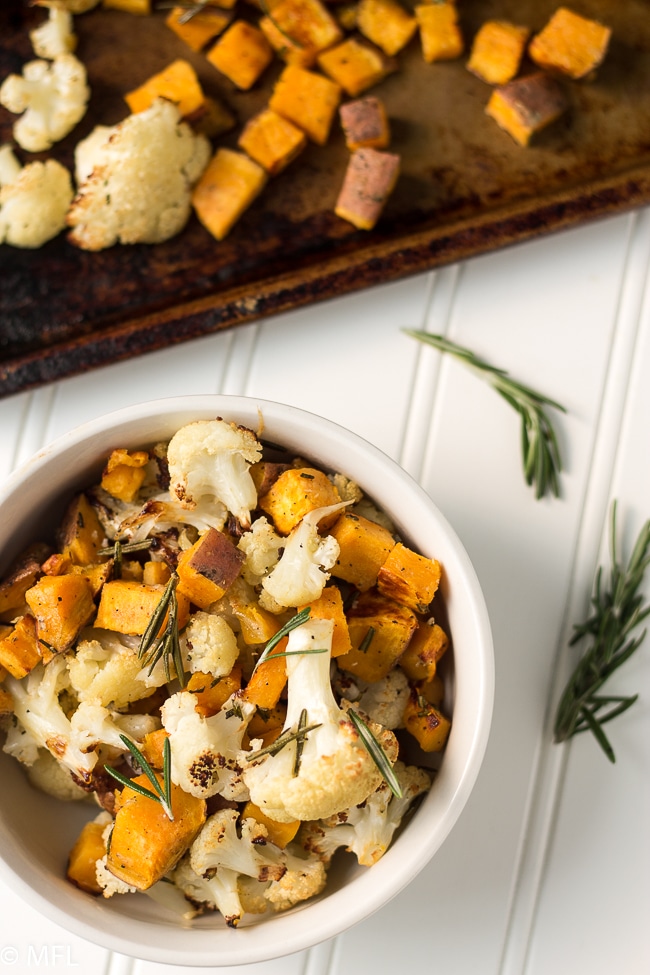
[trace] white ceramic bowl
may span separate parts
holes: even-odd
[[[282,445],[357,482],[392,517],[401,535],[421,552],[440,561],[444,570],[441,589],[453,644],[453,674],[449,705],[453,710],[452,732],[431,792],[381,860],[371,868],[359,868],[352,855],[331,871],[325,894],[288,913],[270,916],[232,930],[216,914],[202,917],[188,929],[144,896],[115,896],[109,900],[84,894],[64,880],[68,852],[89,810],[54,800],[32,789],[17,761],[0,752],[0,870],[12,889],[43,914],[66,929],[108,949],[152,961],[198,966],[227,966],[259,962],[301,950],[328,939],[373,913],[403,889],[436,853],[457,820],[475,783],[487,742],[493,702],[493,660],[490,627],[480,587],[466,553],[451,527],[422,489],[399,466],[372,445],[334,423],[292,407],[251,398],[206,395],[165,399],[134,406],[86,423],[43,449],[8,479],[0,496],[0,571],[22,547],[58,524],[65,502],[74,489],[94,482],[108,453],[116,447],[137,447],[167,439],[182,425],[194,419],[221,416],[258,430],[263,418],[263,439]]]

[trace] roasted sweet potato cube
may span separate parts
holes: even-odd
[[[101,478],[101,487],[112,496],[127,503],[132,502],[135,498],[146,477],[145,467],[149,460],[149,454],[145,451],[138,451],[130,452],[124,449],[113,450],[109,457]]]
[[[362,98],[342,104],[339,113],[347,147],[351,152],[361,148],[372,148],[379,149],[386,148],[390,142],[390,126],[385,107],[382,101],[373,95]]]
[[[392,56],[396,54],[406,46],[417,30],[417,20],[396,0],[360,0],[357,10],[356,26],[362,35],[382,49],[386,55]]]
[[[260,461],[250,466],[249,472],[253,480],[256,490],[257,496],[262,497],[268,492],[273,484],[282,473],[290,468],[288,464]]]
[[[225,12],[206,5],[203,9],[197,12],[189,19],[183,21],[183,15],[187,13],[187,7],[176,7],[171,10],[165,21],[169,28],[194,51],[201,51],[207,43],[223,32],[231,20],[231,15]]]
[[[309,139],[319,145],[325,145],[329,136],[332,123],[341,99],[341,87],[330,79],[311,71],[292,65],[287,65],[274,87],[269,103],[271,109],[294,123],[306,133]]]
[[[337,586],[331,585],[324,588],[320,597],[309,604],[311,619],[331,619],[334,623],[331,654],[332,658],[338,657],[348,652],[352,647],[347,620],[341,593]],[[307,608],[306,606],[298,607],[299,611]]]
[[[144,737],[141,748],[142,753],[149,764],[155,769],[162,770],[164,766],[164,744],[169,735],[163,727],[152,732],[147,733]]]
[[[287,710],[285,704],[281,702],[270,709],[259,709],[253,714],[247,726],[247,732],[249,740],[256,738],[260,738],[275,730],[281,730],[285,723]]]
[[[447,634],[432,618],[418,626],[400,660],[400,667],[412,682],[431,681],[435,677],[438,662],[449,646],[449,640]]]
[[[530,32],[530,28],[499,20],[484,22],[475,36],[467,66],[470,71],[489,84],[496,85],[505,84],[517,75]]]
[[[300,153],[307,143],[306,134],[289,121],[267,107],[247,122],[238,140],[238,145],[270,175],[277,175]]]
[[[106,822],[91,821],[84,825],[70,852],[68,862],[66,874],[68,880],[76,886],[88,893],[95,894],[102,894],[102,888],[99,884],[96,877],[96,863],[106,855],[106,843],[103,837],[106,827]]]
[[[77,565],[86,565],[97,561],[97,554],[106,537],[104,530],[94,509],[85,495],[80,493],[70,504],[65,514],[61,527],[59,537],[59,545],[61,554],[66,555],[70,558],[71,562]]]
[[[335,214],[353,224],[357,229],[370,230],[374,228],[382,213],[387,201],[395,186],[399,175],[401,159],[399,155],[370,148],[362,148],[351,154],[341,190],[335,205]]]
[[[0,664],[13,676],[18,679],[25,677],[42,659],[41,652],[37,636],[36,621],[31,615],[26,615],[18,619],[13,627],[3,627],[0,636]]]
[[[245,555],[235,546],[227,535],[212,528],[201,536],[191,548],[182,553],[179,559],[177,569],[179,580],[177,591],[186,595],[190,601],[200,608],[206,610],[214,602],[221,598],[238,576],[245,560]]]
[[[248,645],[257,645],[268,642],[275,634],[280,626],[276,616],[260,606],[255,591],[244,583],[242,579],[237,579],[228,590],[228,600],[231,611],[236,617],[240,625],[242,640]]]
[[[566,111],[568,104],[566,95],[560,84],[547,74],[541,72],[516,79],[494,90],[487,104],[486,113],[521,146],[527,146],[532,137],[555,121]]]
[[[273,51],[265,35],[258,27],[243,20],[237,20],[224,32],[214,46],[210,48],[206,55],[207,59],[239,89],[248,90],[254,85],[273,60]]]
[[[178,58],[161,71],[150,78],[137,88],[125,94],[124,98],[132,113],[139,113],[149,108],[159,96],[176,104],[182,117],[189,116],[201,108],[205,97],[199,80],[195,70],[189,62]]]
[[[195,672],[191,675],[185,690],[195,695],[195,710],[200,714],[207,717],[215,714],[220,710],[231,695],[240,690],[242,678],[242,669],[240,665],[236,664],[229,675],[216,678],[210,673]]]
[[[0,583],[0,619],[11,619],[19,614],[25,606],[25,593],[43,573],[42,565],[50,555],[50,549],[46,544],[37,543],[25,550],[12,565],[7,574]]]
[[[443,703],[445,690],[444,683],[440,675],[436,673],[430,680],[421,681],[416,684],[417,693],[429,703],[439,709]],[[402,666],[402,660],[399,665]]]
[[[44,576],[25,594],[26,601],[36,621],[38,640],[53,652],[63,652],[72,646],[80,631],[94,616],[95,608],[91,586],[83,575],[72,573],[60,576]]]
[[[193,190],[192,204],[200,221],[217,240],[224,239],[237,221],[263,189],[268,179],[267,174],[261,166],[243,153],[220,147],[213,157]]]
[[[400,659],[418,625],[416,616],[411,610],[379,594],[374,590],[361,595],[348,614],[348,624],[352,650],[336,659],[339,668],[369,682],[375,682],[385,677]]]
[[[128,884],[140,890],[146,890],[159,880],[175,866],[194,840],[206,818],[206,800],[197,798],[183,791],[179,786],[172,784],[171,792],[173,820],[169,819],[161,804],[126,787],[120,792],[107,860],[107,866],[111,873]],[[151,791],[151,783],[145,774],[135,777],[134,782]]]
[[[285,653],[288,642],[286,636],[274,647],[270,654],[262,663],[257,665],[246,687],[242,692],[243,699],[255,705],[259,708],[269,710],[274,708],[278,702],[286,684],[287,678],[285,656],[278,656]]]
[[[340,550],[336,564],[332,570],[332,575],[350,583],[363,592],[376,585],[379,569],[396,543],[390,532],[380,525],[352,512],[344,511],[329,532],[338,542]]]
[[[416,553],[399,541],[391,551],[378,573],[377,587],[380,592],[420,613],[426,612],[437,590],[440,580],[441,568],[438,562]]]
[[[342,39],[342,30],[333,16],[321,0],[280,0],[272,5],[272,15],[267,15],[261,18],[259,25],[277,54],[287,63],[305,67],[314,65],[318,53],[332,46]]]
[[[426,752],[438,752],[443,749],[447,741],[451,727],[451,722],[440,710],[430,703],[413,688],[406,705],[404,715],[404,725],[406,729],[417,741],[421,749]]]
[[[297,526],[305,515],[314,509],[337,504],[341,499],[338,491],[323,471],[312,468],[290,468],[280,475],[267,493],[258,500],[259,507],[272,519],[276,529],[280,534],[287,535]],[[325,531],[340,517],[337,512],[323,518],[319,523],[319,529]]]
[[[170,567],[166,562],[158,561],[148,561],[144,563],[142,581],[147,586],[161,585],[165,586],[169,580],[171,573]]]
[[[280,823],[271,819],[256,805],[249,800],[244,806],[241,813],[241,820],[251,818],[266,827],[270,842],[283,849],[294,839],[301,824],[299,820]]]
[[[138,581],[126,579],[108,581],[103,587],[94,626],[126,634],[139,635],[144,633],[162,597],[165,588],[161,585],[146,585]],[[178,603],[178,620],[180,628],[188,621],[188,601],[184,594],[177,591]]]
[[[415,16],[418,24],[423,58],[428,63],[446,60],[452,60],[461,56],[464,50],[464,40],[458,19],[458,14],[454,1],[419,4],[415,9]]]
[[[554,13],[544,28],[532,40],[528,49],[529,56],[539,67],[552,72],[557,72],[576,80],[592,77],[606,55],[612,30],[597,21],[580,15],[564,7],[560,7]]]
[[[340,85],[347,94],[353,97],[357,96],[379,82],[396,69],[396,62],[385,55],[377,48],[366,42],[350,37],[319,55],[318,64],[322,71]]]

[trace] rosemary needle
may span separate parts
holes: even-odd
[[[383,748],[364,720],[353,708],[349,708],[346,713],[354,725],[364,746],[390,788],[393,795],[400,799],[404,796],[396,776]]]
[[[163,754],[163,784],[161,785],[154,771],[136,745],[124,735],[119,736],[151,783],[155,791],[150,790],[129,778],[108,765],[105,765],[105,770],[120,783],[145,797],[160,803],[169,819],[174,820],[171,797],[171,748],[169,738],[165,739]]]
[[[449,353],[488,381],[499,395],[517,411],[521,418],[521,442],[524,476],[527,484],[534,487],[537,500],[549,493],[559,497],[558,475],[561,470],[561,461],[556,434],[545,407],[550,407],[566,413],[563,406],[511,378],[506,371],[490,364],[471,351],[440,335],[416,330],[404,329],[406,334],[432,346],[442,353]]]
[[[619,562],[616,544],[616,502],[612,504],[610,539],[611,563],[609,586],[604,586],[602,566],[597,571],[591,603],[594,610],[585,622],[575,625],[570,646],[585,638],[591,638],[591,644],[580,659],[568,682],[558,705],[554,729],[555,742],[562,742],[583,731],[591,731],[610,761],[615,762],[614,752],[602,726],[624,712],[637,700],[638,695],[612,695],[600,693],[602,685],[636,650],[644,639],[645,630],[635,636],[631,634],[650,613],[650,603],[645,602],[640,590],[650,559],[650,519],[641,529],[626,567]]]
[[[187,684],[180,645],[178,622],[178,603],[175,590],[178,582],[178,575],[173,572],[142,636],[138,653],[145,666],[149,665],[149,673],[151,673],[158,661],[162,658],[167,681],[171,681],[171,670],[170,663],[173,663],[176,675],[182,689]],[[159,632],[166,616],[165,630]]]

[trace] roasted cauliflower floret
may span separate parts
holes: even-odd
[[[71,12],[63,7],[56,5],[51,5],[48,10],[48,18],[40,25],[31,31],[29,35],[37,58],[53,59],[62,54],[71,53],[75,50],[77,42],[73,29],[73,20]]]
[[[57,161],[33,162],[21,168],[9,146],[2,146],[0,150],[0,243],[5,242],[13,246],[27,248],[38,248],[61,232],[65,227],[66,212],[74,195],[69,171]]]
[[[131,702],[146,698],[152,691],[139,677],[143,666],[136,648],[123,643],[117,635],[103,630],[94,632],[91,637],[79,642],[76,652],[67,656],[68,669],[72,687],[80,702],[90,702],[117,709],[125,708]]]
[[[103,129],[98,136],[92,134],[77,147],[76,154],[80,162],[77,194],[68,213],[69,238],[72,243],[86,250],[97,251],[117,244],[158,243],[171,238],[183,229],[191,213],[190,190],[209,160],[210,146],[206,138],[193,132],[189,125],[181,121],[177,106],[159,98],[148,110],[130,116],[114,127]]]
[[[199,611],[191,617],[184,635],[187,663],[191,672],[211,673],[215,678],[229,675],[240,652],[235,634],[224,618],[212,613]]]
[[[11,112],[22,116],[13,125],[13,136],[18,145],[30,152],[46,151],[68,134],[84,116],[90,94],[87,84],[85,66],[71,53],[56,55],[52,62],[40,59],[31,61],[24,65],[22,75],[10,74],[0,87],[0,103]]]

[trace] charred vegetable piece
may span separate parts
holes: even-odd
[[[230,674],[222,677],[216,678],[210,673],[195,672],[189,679],[186,689],[195,696],[195,709],[198,713],[208,717],[217,713],[233,693],[241,689],[242,677],[242,668],[236,664]]]
[[[305,515],[318,508],[337,504],[341,499],[337,489],[322,471],[311,468],[292,468],[281,474],[266,494],[259,498],[259,506],[272,520],[278,532],[283,535],[288,535],[300,522]],[[319,529],[327,530],[339,516],[338,511],[319,520]]]
[[[246,687],[242,693],[243,699],[262,709],[271,710],[276,706],[287,682],[286,658],[278,655],[286,653],[287,638],[285,637],[277,643],[267,658],[256,667]]]
[[[361,148],[374,148],[379,149],[386,148],[390,142],[390,127],[385,107],[382,101],[373,95],[342,104],[339,113],[347,147],[351,152]]]
[[[335,206],[335,213],[361,230],[370,230],[374,228],[397,181],[400,169],[400,156],[395,154],[364,147],[353,153],[348,164],[343,184]]]
[[[267,180],[267,174],[261,166],[243,153],[220,147],[212,158],[192,192],[192,204],[200,221],[217,240],[224,239],[237,221],[263,189]]]
[[[18,619],[13,627],[3,627],[0,636],[0,664],[13,676],[18,679],[25,677],[42,660],[41,649],[37,637],[36,620],[30,615],[25,615]]]
[[[502,85],[513,79],[518,72],[530,32],[528,27],[516,25],[506,21],[496,20],[484,23],[475,36],[467,69],[489,84]]]
[[[486,113],[491,117],[522,146],[527,146],[533,136],[554,122],[566,111],[568,104],[564,90],[554,79],[541,72],[536,74],[516,79],[494,90],[488,102]]]
[[[273,60],[273,51],[265,35],[258,27],[243,20],[237,20],[224,32],[216,43],[207,53],[207,60],[231,81],[239,90],[250,90]]]
[[[406,46],[417,30],[417,20],[396,0],[360,0],[357,10],[356,26],[362,35],[382,49],[387,55],[392,56],[396,54]]]
[[[272,5],[272,13],[261,18],[259,25],[277,54],[287,63],[309,68],[313,65],[319,52],[328,49],[342,39],[342,31],[327,7],[319,0],[282,0]]]
[[[348,614],[348,623],[352,650],[336,659],[340,669],[353,674],[370,683],[378,681],[385,677],[399,661],[418,625],[416,616],[411,610],[372,590],[361,595]]]
[[[150,457],[146,451],[138,451],[131,453],[124,449],[119,449],[112,452],[102,475],[101,487],[114,497],[128,503],[134,500],[145,479],[146,474],[145,467]]]
[[[183,59],[177,59],[160,72],[151,77],[140,86],[125,94],[125,99],[132,113],[142,112],[151,107],[155,100],[160,97],[172,102],[177,105],[181,117],[190,116],[202,107],[205,97],[199,80],[195,70],[189,62]]]
[[[144,633],[163,594],[163,586],[149,586],[133,580],[121,579],[107,582],[102,590],[95,625],[98,627],[126,634],[139,635]]]
[[[13,564],[8,573],[0,583],[0,619],[13,619],[25,606],[25,592],[33,586],[42,573],[42,563],[46,561],[51,551],[47,545],[38,543],[29,547]]]
[[[95,613],[95,608],[91,586],[86,578],[79,574],[68,574],[56,577],[44,576],[26,593],[26,600],[36,621],[38,639],[51,651],[62,652],[70,648],[74,643],[81,629],[91,620]]]
[[[460,26],[455,1],[420,4],[415,9],[415,16],[418,24],[423,58],[428,63],[454,59],[460,57],[464,50],[464,39]]]
[[[338,657],[352,649],[352,645],[342,595],[337,586],[326,586],[323,590],[321,596],[310,603],[310,619],[331,619],[334,623],[334,627],[332,639],[332,658]],[[307,607],[299,607],[300,611]]]
[[[426,612],[438,588],[441,575],[441,568],[438,562],[416,553],[399,541],[392,549],[379,571],[377,581],[377,588],[383,594],[409,607],[420,614]]]
[[[232,19],[231,14],[213,7],[206,6],[188,19],[183,18],[187,13],[187,7],[174,7],[167,17],[165,22],[170,29],[194,51],[200,51],[212,40],[224,30]]]
[[[342,91],[340,85],[327,78],[314,72],[289,64],[284,70],[274,87],[269,103],[269,107],[296,125],[305,132],[309,139],[318,145],[325,145],[328,140],[333,120],[339,105]]]
[[[431,619],[419,625],[400,660],[400,666],[410,680],[414,682],[434,680],[438,662],[449,646],[449,639],[444,630]]]
[[[447,741],[451,727],[451,722],[433,705],[413,689],[406,706],[404,714],[404,724],[406,729],[417,741],[423,751],[428,752],[438,752],[443,749]]]
[[[212,528],[199,538],[197,542],[180,556],[177,568],[179,578],[178,592],[186,595],[192,603],[205,610],[214,602],[222,597],[238,576],[245,560],[244,554],[236,548],[227,536]]]
[[[350,37],[319,55],[318,64],[322,71],[339,84],[348,95],[356,97],[397,69],[397,63],[378,49],[353,37]]]
[[[101,894],[102,889],[96,878],[96,863],[106,855],[106,843],[103,837],[107,823],[92,821],[85,824],[70,852],[66,875],[68,880],[81,889],[92,894]]]
[[[265,109],[247,122],[238,140],[238,145],[270,175],[277,175],[303,150],[307,143],[306,135],[291,122],[269,109]]]
[[[68,556],[72,563],[84,566],[98,561],[97,555],[106,537],[96,512],[87,498],[84,494],[79,494],[71,503],[67,510],[62,523],[59,539],[59,547],[62,554]]]
[[[338,542],[340,551],[337,561],[332,570],[332,575],[351,583],[362,592],[370,589],[376,585],[379,570],[396,543],[390,532],[380,525],[352,512],[344,512],[329,532]]]
[[[559,7],[541,32],[532,39],[528,49],[529,56],[541,68],[564,75],[576,80],[591,77],[602,62],[606,54],[611,36],[611,29],[594,20],[580,15],[564,7]]]

